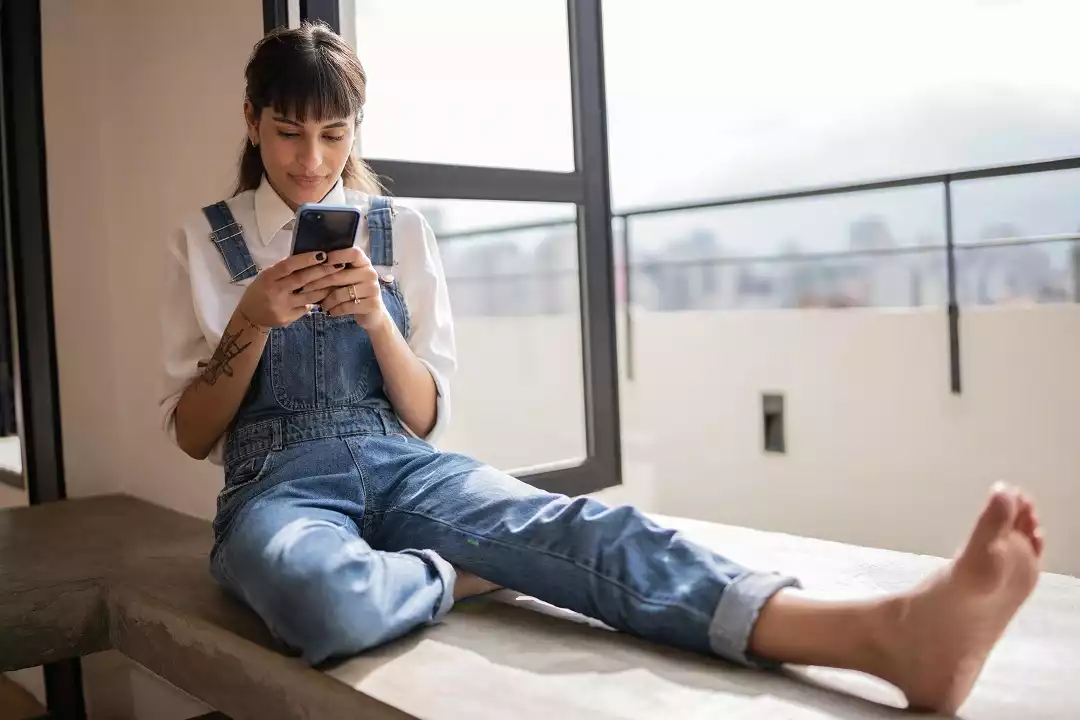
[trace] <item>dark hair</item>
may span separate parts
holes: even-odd
[[[352,116],[358,125],[362,117],[366,86],[366,73],[352,48],[324,22],[305,22],[298,28],[279,28],[272,31],[256,44],[246,67],[246,98],[251,104],[257,119],[266,107],[305,123],[309,115],[314,122]],[[259,148],[246,139],[239,163],[238,179],[234,194],[257,188],[265,171]],[[381,192],[382,188],[373,171],[364,163],[350,154],[342,172],[344,185],[371,193]]]

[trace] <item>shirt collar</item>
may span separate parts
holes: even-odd
[[[268,244],[278,232],[291,223],[295,217],[295,213],[278,194],[264,175],[255,193],[254,200],[256,220],[260,240],[264,246]],[[320,202],[328,204],[345,204],[345,193],[342,181],[340,177],[333,187]]]

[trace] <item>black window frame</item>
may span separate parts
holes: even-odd
[[[585,419],[587,456],[580,464],[568,465],[558,463],[515,473],[520,478],[543,489],[575,496],[622,484],[622,471],[616,319],[615,273],[608,154],[601,0],[567,0],[572,98],[575,171],[561,172],[469,166],[364,158],[395,195],[419,198],[574,203],[577,213]],[[322,20],[341,33],[340,0],[299,0],[300,20]],[[288,22],[281,0],[264,0],[264,25],[271,28]]]
[[[44,123],[40,0],[0,1],[0,49],[2,64],[0,95],[0,209],[7,265],[14,369],[16,413],[23,458],[23,471],[30,505],[66,499],[62,443],[52,286]],[[80,720],[86,716],[80,660],[76,657],[42,666],[48,717]]]

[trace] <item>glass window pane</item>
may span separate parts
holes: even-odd
[[[907,307],[942,306],[945,302],[945,273],[943,191],[940,184],[807,199],[648,215],[630,219],[633,304],[653,310],[793,308],[812,307]]]
[[[459,369],[452,386],[453,419],[440,447],[466,453],[507,471],[557,462],[581,462],[586,456],[576,213],[574,205],[453,200],[402,199],[423,213],[435,230],[448,283],[456,329]],[[518,230],[496,228],[524,224],[533,225],[532,229]]]
[[[956,182],[952,186],[954,236],[958,246],[991,240],[1077,233],[1080,229],[1080,170],[1067,170]]]
[[[1080,303],[1080,243],[1070,242],[965,246],[957,248],[957,298],[960,305],[1027,305],[1043,303]]]
[[[1075,239],[1080,231],[1080,206],[1075,202],[1080,193],[1080,171],[1070,170],[959,182],[953,184],[954,224],[957,247],[957,295],[960,305],[973,305],[1080,302],[1080,245]]]
[[[373,158],[467,165],[567,171],[574,170],[573,132],[566,0],[531,0],[522,3],[503,0],[354,0],[343,4],[342,23],[354,27],[357,50],[368,76],[367,102],[361,134],[363,156]]]
[[[1001,0],[870,2],[863,0],[669,0],[661,7],[653,0],[609,0],[603,3],[612,187],[616,208],[804,186],[830,184],[1080,155],[1080,74],[1075,72],[1074,35],[1080,20],[1080,4],[1072,0]]]

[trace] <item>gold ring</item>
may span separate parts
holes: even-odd
[[[355,285],[349,285],[349,295],[355,305],[361,303],[361,299],[357,297]]]

